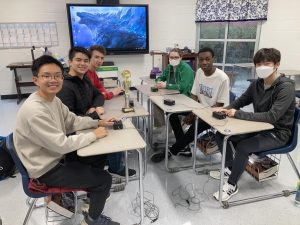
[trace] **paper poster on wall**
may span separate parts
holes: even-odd
[[[39,47],[49,47],[58,45],[58,39],[57,26],[55,22],[43,22],[39,23],[0,23],[0,49],[17,48],[31,48],[32,46]]]

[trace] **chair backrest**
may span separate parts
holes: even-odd
[[[23,189],[27,196],[31,197],[32,198],[38,198],[48,196],[45,194],[39,194],[33,193],[28,189],[29,179],[30,179],[28,173],[26,169],[23,165],[16,152],[13,141],[13,135],[12,133],[8,136],[7,137],[6,141],[7,145],[7,148],[15,163],[16,168],[17,168],[20,173],[22,177],[22,181]]]
[[[298,98],[300,98],[300,90],[296,90],[295,92],[295,96]]]
[[[291,138],[288,143],[284,146],[283,147],[270,150],[259,153],[259,156],[264,156],[270,154],[282,154],[287,153],[292,151],[296,148],[298,139],[298,124],[300,116],[300,109],[296,107],[295,110],[294,114],[294,118],[292,130],[292,134]]]

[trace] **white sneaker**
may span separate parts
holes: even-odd
[[[216,171],[210,171],[209,176],[213,178],[214,179],[220,180],[221,179],[220,176],[221,175],[220,170]],[[224,170],[224,179],[228,179],[231,173],[231,171],[227,166]]]
[[[237,185],[232,185],[227,182],[226,182],[223,187],[222,196],[222,201],[227,201],[234,195],[238,193],[238,190]],[[219,191],[217,191],[217,192],[213,194],[213,197],[217,200],[219,200]]]

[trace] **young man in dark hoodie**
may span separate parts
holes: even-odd
[[[61,100],[69,109],[72,112],[79,116],[88,116],[94,119],[100,119],[100,115],[104,114],[104,108],[102,107],[104,104],[104,97],[100,91],[91,83],[90,79],[86,76],[88,69],[89,65],[91,56],[88,50],[82,47],[74,47],[69,50],[69,61],[70,69],[68,73],[64,77],[64,81],[63,86],[61,90],[57,95]],[[121,153],[113,153],[107,155],[108,166],[109,166],[108,170],[110,174],[120,177],[125,177],[125,167],[122,161],[122,157],[124,153],[120,152]],[[135,170],[129,168],[129,177],[135,176],[136,172]],[[76,157],[78,156],[72,155],[71,157]],[[97,157],[101,158],[104,156],[99,156]]]
[[[233,159],[233,150],[227,142],[227,147],[224,176],[228,181],[223,185],[222,201],[227,201],[238,192],[237,183],[240,177],[244,171],[248,161],[249,154],[260,152],[275,148],[279,148],[285,145],[289,140],[292,134],[292,126],[294,117],[295,103],[295,89],[294,82],[278,73],[278,68],[280,64],[281,54],[277,49],[271,48],[263,48],[256,53],[253,60],[255,66],[258,79],[252,82],[244,94],[225,108],[219,108],[215,110],[225,112],[227,116],[239,119],[263,122],[271,123],[275,129],[253,133],[234,136],[229,138],[228,142],[231,141],[235,149],[235,155]],[[246,112],[240,109],[248,104],[253,104],[254,112]],[[217,142],[220,150],[222,148],[224,136],[217,134]],[[211,171],[210,176],[216,179],[220,179],[220,171]],[[219,201],[219,191],[212,195]]]

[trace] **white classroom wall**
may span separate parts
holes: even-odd
[[[127,4],[149,4],[149,14],[150,50],[165,50],[166,47],[173,47],[176,43],[181,47],[187,46],[192,49],[195,49],[196,37],[196,26],[194,21],[195,9],[195,0],[120,0],[120,3]],[[279,49],[282,53],[282,58],[281,69],[300,69],[299,58],[300,60],[300,14],[298,11],[300,4],[300,0],[269,0],[269,8],[268,19],[262,26],[260,43],[259,47],[274,47]],[[59,42],[59,46],[50,48],[51,51],[56,53],[61,56],[67,56],[70,45],[65,3],[95,3],[95,0],[79,0],[75,1],[65,0],[0,0],[0,22],[4,23],[13,22],[56,22],[58,31]],[[11,62],[24,61],[30,61],[31,58],[30,49],[16,49],[0,50],[0,95],[5,95],[16,94],[16,90],[12,73],[6,66]],[[152,66],[152,56],[148,55],[135,55],[107,56],[105,60],[113,60],[121,72],[124,69],[129,69],[132,73],[134,83],[139,84],[138,77],[148,75]],[[31,75],[30,70],[22,70],[22,80],[31,80]],[[33,87],[22,88],[23,93],[34,91]],[[160,65],[161,61],[160,57],[156,56],[154,65]]]

